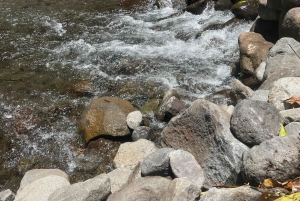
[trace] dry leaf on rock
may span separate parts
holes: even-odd
[[[292,96],[292,97],[283,101],[284,102],[290,104],[296,104],[300,105],[300,96]]]

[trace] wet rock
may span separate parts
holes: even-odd
[[[93,138],[103,135],[120,136],[130,135],[130,132],[127,126],[126,119],[127,115],[136,109],[127,101],[114,97],[102,97],[96,99],[92,101],[88,107],[83,112],[79,121],[79,128],[83,135],[85,142],[87,142]]]
[[[232,100],[234,104],[236,104],[240,101],[244,99],[247,99],[251,97],[254,92],[253,91],[253,90],[246,86],[238,80],[236,79],[232,81],[230,85],[231,89],[230,90],[230,94],[231,100]]]
[[[13,201],[15,198],[15,194],[9,189],[5,190],[4,190],[0,192],[0,201]]]
[[[255,76],[259,83],[262,83],[263,81],[263,77],[265,70],[266,64],[267,63],[263,61],[255,71]]]
[[[169,187],[164,195],[161,200],[162,201],[192,201],[199,197],[200,195],[201,190],[199,186],[196,185],[187,178],[175,178],[171,183]]]
[[[300,94],[300,90],[299,86],[300,82],[300,77],[284,77],[286,78],[282,78],[275,82],[270,90],[269,95],[269,102],[272,104],[279,110],[291,109],[294,106],[283,102],[283,101],[292,97],[293,96],[299,96]]]
[[[205,178],[205,174],[203,170],[196,160],[194,156],[190,153],[186,151],[181,150],[177,150],[172,152],[169,154],[171,168],[173,173],[174,173],[175,177],[180,178],[186,177],[187,178],[197,186],[200,188],[202,188]]]
[[[59,189],[52,193],[49,197],[49,201],[73,201],[77,200],[84,201],[105,201],[110,194],[110,180],[109,176],[105,174],[100,175],[86,181],[73,184],[69,186],[63,187]]]
[[[298,43],[295,39],[289,38],[281,38],[270,50],[268,54],[267,61],[266,69],[264,75],[264,79],[268,78],[272,73],[280,69],[285,68],[299,68],[300,64],[300,60],[298,56],[299,54],[300,56],[300,43]]]
[[[94,90],[94,87],[92,82],[87,80],[82,80],[84,81],[79,81],[72,83],[68,84],[65,88],[64,93],[69,94],[75,97],[89,96],[93,94]]]
[[[153,131],[150,127],[144,126],[140,126],[138,127],[133,131],[132,136],[132,140],[135,141],[140,140],[138,139],[143,139],[154,140],[155,138],[154,132]]]
[[[134,129],[135,129],[141,125],[143,119],[142,118],[142,113],[139,111],[132,111],[134,112],[130,112],[127,116],[126,121],[129,128]]]
[[[208,0],[199,0],[191,4],[187,4],[188,6],[183,10],[189,12],[193,14],[198,15],[202,14],[202,13],[206,7]]]
[[[175,151],[175,149],[169,148],[162,148],[146,156],[143,160],[141,164],[141,171],[142,175],[147,176],[172,176],[172,173],[170,165],[170,159],[169,154],[174,151]]]
[[[121,190],[110,195],[107,201],[133,201],[133,200],[137,201],[154,200],[152,201],[160,200],[167,190],[171,182],[171,180],[161,177],[156,176],[154,177],[145,177],[139,178],[123,188]]]
[[[154,114],[152,115],[154,115],[156,119],[163,121],[164,119],[164,115],[160,110],[161,103],[162,103],[160,99],[151,99],[147,101],[141,109],[142,114],[147,116],[148,115],[152,113]]]
[[[56,191],[56,190],[66,186],[69,186],[70,184],[68,180],[60,176],[52,175],[48,175],[50,176],[43,177],[34,181],[31,183],[25,186],[22,190],[18,192],[15,198],[15,201],[31,201],[35,200],[44,201],[48,201],[50,195]]]
[[[290,123],[286,126],[285,127],[286,131],[289,136],[299,136],[300,132],[300,122],[292,122]]]
[[[250,75],[254,75],[255,71],[259,66],[260,65],[263,58],[267,57],[269,50],[273,45],[272,43],[265,41],[265,39],[259,34],[252,32],[247,32],[240,34],[238,41],[239,41],[240,57],[241,66],[242,72],[243,72]]]
[[[220,107],[214,104],[204,100],[196,100],[192,105],[179,116],[173,118],[164,129],[161,135],[161,145],[164,147],[168,146],[177,149],[182,149],[191,153],[203,169],[205,173],[205,180],[204,187],[208,188],[215,184],[210,181],[212,180],[217,183],[228,184],[232,184],[236,183],[241,166],[241,159],[243,152],[248,150],[248,148],[236,139],[233,136],[230,131],[230,115]]]
[[[296,109],[292,109],[284,110],[280,111],[280,114],[283,116],[285,124],[287,124],[291,122],[300,122],[300,108],[294,108]]]
[[[219,10],[223,11],[226,10],[230,10],[233,5],[232,1],[230,0],[218,0],[217,2],[216,0],[215,7],[214,5],[215,10]]]
[[[132,170],[125,168],[118,168],[107,174],[107,175],[110,179],[111,191],[113,193],[117,191],[124,185],[128,182],[129,176],[131,175],[132,171]]]
[[[135,142],[129,142],[122,144],[121,145],[113,162],[115,168],[125,168],[132,169],[140,162],[149,154],[157,150],[157,149],[153,142],[143,139],[141,139]]]
[[[185,105],[183,101],[181,101],[174,96],[172,97],[160,107],[160,111],[165,114],[165,120],[167,120],[167,121],[174,117],[184,110],[185,110]]]
[[[274,44],[279,40],[279,21],[277,21],[265,20],[259,17],[257,17],[250,30],[252,32],[254,32],[262,35],[265,40]]]
[[[163,103],[167,102],[170,98],[174,96],[178,99],[180,99],[179,95],[177,91],[173,89],[171,89],[167,91],[164,95],[163,99]]]
[[[17,193],[19,193],[25,187],[35,181],[44,177],[52,175],[59,176],[63,178],[64,178],[69,181],[69,176],[64,172],[58,169],[34,169],[26,172],[21,181],[20,186]]]
[[[242,187],[232,188],[217,188],[215,187],[211,188],[202,196],[201,197],[200,201],[233,201],[231,200],[238,201],[256,201],[258,200],[262,193],[256,190],[255,190],[249,186],[240,186]]]
[[[258,7],[258,3],[257,0],[250,0],[246,1],[239,1],[232,6],[231,9],[232,12],[237,18],[249,20],[254,20],[258,15],[258,10],[257,12]]]
[[[278,136],[280,129],[280,124],[283,120],[277,109],[271,104],[267,102],[252,100],[243,100],[237,104],[231,118],[231,122],[230,123],[232,132],[236,138],[245,144],[250,146],[257,145],[266,140]]]
[[[280,16],[280,11],[270,9],[267,5],[267,0],[259,0],[258,13],[260,17],[264,20],[269,20],[267,21],[273,20],[278,21]]]
[[[300,141],[299,137],[291,136],[284,137],[276,137],[269,140],[263,141],[260,145],[252,147],[250,151],[245,153],[243,157],[243,174],[246,182],[250,182],[254,184],[258,184],[267,178],[271,178],[282,182],[292,178],[296,178],[300,173],[299,159]]]
[[[268,101],[269,91],[270,90],[256,90],[250,98],[252,100],[262,101],[266,102]]]
[[[281,25],[279,30],[280,36],[281,37],[288,37],[293,38],[299,42],[300,42],[300,8],[298,7],[297,7],[289,10],[284,17],[284,18]],[[300,2],[299,5],[300,7]],[[285,2],[284,0],[283,2]]]

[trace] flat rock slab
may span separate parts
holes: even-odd
[[[110,180],[111,188],[111,192],[113,193],[117,191],[124,185],[128,182],[128,181],[130,174],[131,176],[132,170],[125,168],[119,168],[112,171],[107,174],[109,176]]]
[[[50,195],[58,189],[63,188],[61,187],[69,186],[70,184],[68,180],[60,176],[52,175],[48,175],[50,176],[43,177],[32,182],[24,187],[16,196],[15,201],[32,201],[36,200],[41,201],[48,201]]]
[[[211,182],[212,180],[217,183],[228,184],[235,184],[242,164],[242,156],[243,152],[248,151],[248,147],[237,140],[230,132],[230,114],[224,110],[219,106],[208,101],[198,99],[191,106],[180,115],[173,118],[164,129],[161,136],[161,145],[164,147],[170,147],[187,151],[192,154],[203,169],[205,173],[205,180],[204,187],[209,188],[215,184]]]
[[[283,137],[276,137],[269,140],[263,141],[260,145],[252,147],[250,151],[244,154],[243,161],[243,173],[245,182],[250,182],[254,184],[258,184],[267,178],[271,178],[283,182],[289,179],[298,177],[300,174],[300,167],[299,165],[300,161],[299,159],[300,141],[299,137],[293,136],[287,136]]]
[[[286,126],[285,127],[286,131],[289,136],[299,136],[300,132],[300,122],[292,122],[290,123]]]
[[[122,144],[121,145],[113,161],[114,167],[117,168],[127,168],[132,170],[136,165],[140,162],[149,154],[157,150],[158,149],[153,142],[143,139],[141,139],[135,142],[129,142]]]
[[[191,153],[181,150],[177,150],[170,153],[170,163],[173,174],[174,172],[175,177],[180,178],[185,177],[187,178],[196,185],[200,188],[202,188],[205,178],[205,176],[203,170],[194,157]]]
[[[257,201],[261,195],[262,193],[258,191],[255,190],[249,186],[240,186],[242,187],[232,188],[218,188],[214,187],[210,189],[202,196],[201,197],[200,201],[247,201]]]
[[[271,104],[267,102],[259,101],[249,99],[251,100],[243,100],[237,104],[231,118],[231,129],[235,137],[242,142],[250,146],[257,145],[266,140],[274,137],[279,135],[280,127],[280,123],[283,123],[283,119],[278,110]]]
[[[162,177],[158,177],[156,176],[154,177],[144,177],[137,179],[128,185],[121,189],[121,190],[110,195],[107,201],[159,201],[166,192],[168,188],[172,181],[168,179]]]
[[[266,102],[268,101],[269,91],[270,90],[256,90],[253,94],[250,99],[253,100],[263,101]]]
[[[72,185],[61,188],[51,194],[48,201],[105,201],[109,195],[110,193],[110,180],[109,176],[105,174],[101,174],[101,175],[95,177],[84,182],[81,182],[73,184]]]

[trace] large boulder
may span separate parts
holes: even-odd
[[[294,106],[293,105],[287,104],[283,101],[290,98],[293,96],[300,96],[300,86],[299,88],[300,82],[300,77],[284,77],[286,78],[282,78],[275,82],[270,90],[269,95],[269,102],[273,104],[278,110],[283,110],[290,109]]]
[[[246,1],[239,1],[232,6],[231,9],[232,12],[237,18],[249,20],[254,20],[258,15],[258,4],[257,0],[248,0]]]
[[[153,142],[143,139],[141,139],[135,142],[129,142],[122,144],[121,145],[113,161],[114,167],[117,168],[125,168],[132,169],[140,162],[149,154],[150,154],[158,149]]]
[[[176,150],[172,148],[162,148],[146,156],[141,164],[141,171],[144,176],[172,176],[171,172],[170,159],[169,154],[174,151]]]
[[[204,182],[205,176],[203,170],[196,160],[192,154],[186,151],[181,150],[177,150],[170,153],[170,163],[172,170],[172,171],[177,178],[183,178],[183,177],[187,178],[196,185],[200,188],[202,188]]]
[[[200,196],[200,191],[201,193],[200,187],[196,185],[187,178],[175,178],[171,183],[169,186],[169,187],[164,195],[160,201],[193,201]]]
[[[262,193],[256,190],[249,186],[240,186],[242,187],[232,188],[218,188],[214,187],[210,189],[202,196],[201,197],[200,201],[233,201],[231,200],[238,201],[257,201],[261,195]]]
[[[281,38],[270,50],[268,54],[267,61],[266,69],[264,75],[264,79],[268,78],[272,73],[280,69],[285,68],[299,68],[300,64],[300,60],[298,55],[300,55],[300,43],[295,40],[296,39],[290,38]]]
[[[224,184],[235,184],[238,178],[241,166],[241,158],[243,153],[249,149],[246,146],[233,137],[230,131],[230,114],[217,105],[207,101],[198,99],[191,106],[180,115],[173,118],[164,129],[161,136],[161,145],[165,147],[168,146],[177,149],[182,149],[191,153],[203,169],[205,173],[205,182],[204,186],[208,188],[214,185],[211,181]]]
[[[63,187],[57,190],[51,194],[48,200],[49,201],[105,201],[110,194],[111,190],[110,185],[110,180],[109,176],[105,174],[102,174],[90,179],[83,182],[76,183],[69,186]]]
[[[285,181],[289,179],[298,177],[300,173],[300,169],[299,162],[300,164],[299,156],[300,144],[300,140],[298,136],[288,136],[284,137],[276,137],[269,140],[263,141],[260,145],[252,147],[249,152],[245,152],[243,159],[243,174],[246,182],[250,182],[254,184],[258,184],[267,178],[271,178],[281,182]]]
[[[252,32],[245,32],[241,34],[240,34],[238,39],[240,52],[240,56],[241,68],[244,73],[252,75],[256,72],[255,71],[259,66],[260,65],[263,58],[267,57],[268,53],[270,49],[273,45],[273,43],[267,42],[260,34]]]
[[[278,110],[271,104],[267,102],[259,101],[250,99],[252,100],[244,100],[237,104],[231,118],[231,128],[232,132],[236,138],[245,144],[250,146],[257,145],[266,140],[274,137],[279,135],[280,128],[280,124],[284,121]]]
[[[161,177],[156,176],[154,177],[145,177],[139,178],[123,188],[121,190],[110,195],[107,201],[159,201],[165,193],[171,183],[171,180]]]
[[[274,20],[278,22],[280,15],[280,11],[275,10],[271,9],[267,6],[267,0],[259,0],[258,13],[259,16],[264,20]]]
[[[83,112],[79,121],[79,128],[83,135],[85,142],[89,142],[93,138],[97,137],[101,135],[122,136],[129,135],[130,132],[127,126],[126,119],[127,115],[136,109],[127,101],[114,97],[102,97],[96,99],[92,101],[88,107]]]
[[[35,200],[44,201],[49,201],[49,198],[52,193],[59,189],[70,185],[69,181],[63,177],[54,175],[49,175],[36,180],[25,186],[22,190],[18,192],[15,198],[15,201],[31,201]]]
[[[254,32],[262,35],[262,36],[265,40],[274,44],[279,40],[279,21],[273,20],[265,20],[259,17],[258,17],[253,24],[250,30],[252,32]]]
[[[280,32],[280,37],[288,37],[293,38],[299,42],[300,42],[300,7],[295,7],[297,8],[293,8],[287,12],[281,24],[279,34]],[[299,4],[300,6],[300,2],[299,0]],[[288,1],[286,0],[283,2]]]
[[[107,175],[110,179],[111,191],[113,193],[119,190],[123,185],[127,184],[127,183],[132,172],[132,170],[125,168],[118,168],[108,173]]]

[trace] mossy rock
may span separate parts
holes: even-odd
[[[164,119],[164,115],[161,111],[160,113],[160,108],[162,101],[161,99],[150,99],[150,101],[149,99],[141,109],[141,113],[145,115],[149,114],[149,113],[153,112],[154,115],[156,119],[161,120],[159,121],[163,121]]]
[[[255,20],[258,15],[258,5],[259,5],[257,0],[243,0],[234,4],[231,9],[232,12],[237,18],[249,20]]]

